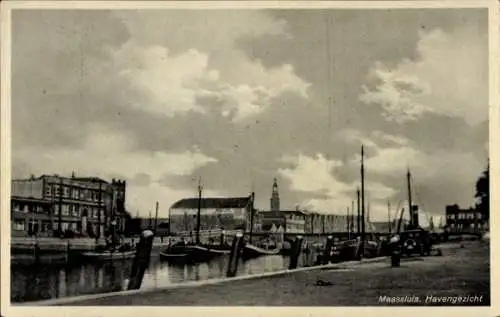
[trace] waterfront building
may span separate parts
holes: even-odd
[[[174,234],[189,232],[194,235],[197,227],[197,222],[198,206],[200,209],[200,230],[244,230],[249,231],[250,217],[250,212],[253,207],[253,200],[252,195],[245,197],[215,198],[187,198],[179,200],[172,205],[169,210],[169,220],[170,232]]]
[[[274,226],[276,228],[282,228],[284,233],[305,233],[305,218],[306,214],[304,212],[297,209],[298,210],[261,211],[261,218],[262,228],[268,230]]]
[[[52,226],[52,219],[51,214],[53,211],[53,205],[51,201],[39,198],[30,197],[11,196],[11,230],[13,236],[23,236],[30,235],[36,232],[40,235],[47,236],[51,234]]]
[[[446,205],[446,220],[445,231],[453,233],[467,233],[484,232],[489,230],[489,223],[487,219],[485,219],[481,213],[473,208],[462,209],[457,205]]]
[[[125,200],[126,182],[114,179],[110,182],[94,177],[77,177],[73,174],[70,178],[57,175],[43,175],[39,177],[31,177],[27,179],[12,179],[11,194],[11,211],[12,235],[19,236],[32,234],[53,235],[60,235],[68,231],[75,233],[82,236],[100,237],[107,234],[106,229],[112,227],[119,233],[124,230],[126,221],[130,218],[125,209]]]

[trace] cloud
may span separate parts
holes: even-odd
[[[363,86],[364,93],[359,98],[368,105],[380,105],[384,111],[384,115],[387,120],[399,123],[417,120],[427,114],[437,114],[447,116],[464,118],[470,125],[474,125],[487,119],[487,111],[477,110],[488,108],[488,63],[487,36],[479,32],[476,26],[470,25],[457,28],[452,32],[447,32],[437,29],[427,32],[420,32],[420,39],[416,48],[418,57],[414,60],[404,59],[394,68],[389,67],[380,62],[376,62],[370,71],[368,79],[378,82],[373,89]]]
[[[274,20],[262,12],[224,13],[213,12],[212,17],[202,23],[194,18],[200,18],[200,14],[182,11],[180,17],[167,18],[154,14],[136,13],[132,15],[123,12],[119,14],[133,36],[131,40],[118,48],[109,48],[108,55],[114,66],[111,72],[117,74],[139,93],[139,99],[129,105],[145,111],[170,117],[190,111],[202,113],[214,111],[237,122],[262,112],[271,106],[272,100],[287,92],[295,93],[298,97],[307,99],[309,83],[295,75],[293,66],[285,64],[269,69],[265,68],[260,61],[251,61],[235,44],[242,37],[266,34],[287,35],[284,29],[285,22],[281,20]],[[182,38],[177,34],[166,34],[164,30],[171,29],[180,22],[184,33],[192,36]],[[154,19],[148,23],[137,23],[138,17]],[[133,34],[147,34],[144,39]],[[218,17],[227,22],[222,24]],[[248,28],[241,27],[248,24]]]
[[[288,168],[281,168],[277,171],[290,182],[290,191],[306,192],[316,196],[324,196],[320,198],[307,199],[301,202],[301,206],[320,212],[333,213],[346,213],[346,207],[350,206],[355,197],[356,190],[359,186],[358,182],[347,183],[340,180],[335,177],[335,173],[346,166],[340,161],[328,160],[320,153],[315,157],[310,157],[300,154],[296,157],[286,156],[281,159],[282,162],[293,166]],[[367,195],[375,203],[379,200],[384,200],[391,196],[395,193],[394,189],[390,188],[379,182],[372,182],[366,188]]]
[[[49,149],[35,146],[18,149],[13,152],[13,160],[27,164],[27,169],[23,171],[25,176],[30,173],[37,175],[54,173],[69,175],[74,172],[78,175],[86,176],[90,175],[106,178],[121,178],[128,181],[127,196],[128,208],[133,211],[137,209],[142,211],[142,215],[156,201],[160,201],[163,206],[169,206],[178,199],[186,197],[182,195],[196,196],[195,191],[190,192],[183,189],[176,189],[160,185],[161,178],[171,176],[190,175],[203,166],[217,162],[217,159],[204,155],[196,147],[179,153],[153,152],[140,152],[134,151],[134,137],[125,132],[113,131],[104,127],[94,126],[95,134],[89,135],[84,145],[79,149],[57,148]],[[29,158],[38,157],[34,161]],[[216,193],[208,189],[210,194]]]

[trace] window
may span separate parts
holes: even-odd
[[[56,196],[60,196],[61,194],[61,189],[59,185],[54,185],[55,195]]]
[[[477,219],[481,219],[482,217],[481,213],[477,213],[476,215]]]
[[[80,190],[77,188],[75,188],[73,192],[73,198],[75,199],[79,199],[80,195]]]
[[[15,212],[20,212],[20,207],[18,203],[12,203],[12,210]]]
[[[13,224],[13,229],[17,231],[24,231],[25,229],[25,222],[22,220],[15,220]]]
[[[62,215],[67,216],[69,215],[69,205],[64,204],[63,206],[62,204]]]
[[[70,188],[66,186],[64,186],[63,189],[63,196],[66,197],[70,197]]]
[[[45,187],[45,191],[44,193],[46,197],[50,197],[52,194],[52,186],[49,184],[48,183]]]

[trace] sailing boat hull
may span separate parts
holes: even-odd
[[[243,249],[242,252],[242,259],[245,260],[256,258],[262,256],[276,255],[280,254],[280,250],[279,248],[271,249],[264,249],[250,244],[246,244]]]
[[[230,250],[222,248],[214,247],[208,247],[200,245],[188,245],[184,246],[175,246],[164,251],[160,253],[160,258],[167,261],[172,262],[183,262],[190,263],[207,262],[217,257],[218,257],[230,254]]]

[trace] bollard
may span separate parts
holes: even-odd
[[[297,267],[299,256],[300,256],[303,239],[303,237],[301,236],[297,236],[294,242],[294,244],[292,248],[291,258],[290,260],[289,269],[296,269]]]
[[[330,261],[330,253],[334,243],[333,236],[328,236],[327,239],[325,248],[323,254],[322,260],[322,264],[328,264]]]
[[[391,267],[398,267],[400,266],[401,256],[401,245],[399,235],[397,235],[393,237],[388,241],[390,247],[391,257]]]
[[[143,278],[145,271],[149,265],[150,259],[154,236],[154,233],[150,230],[146,230],[141,233],[139,242],[137,243],[136,252],[131,272],[128,286],[128,290],[134,290],[139,289],[142,283]]]
[[[242,250],[245,243],[243,239],[243,234],[239,233],[237,233],[233,240],[231,248],[230,258],[229,259],[227,273],[227,277],[232,277],[236,276],[239,260],[240,255]]]

